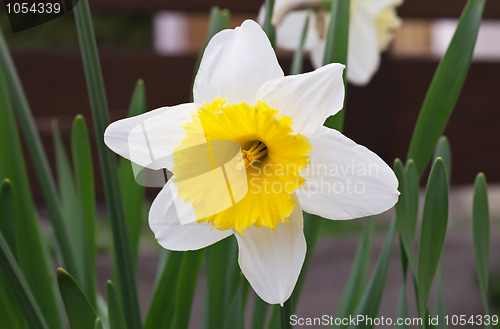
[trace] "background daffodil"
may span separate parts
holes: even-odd
[[[380,213],[392,207],[398,199],[398,182],[393,172],[377,155],[338,132],[323,126],[324,121],[343,107],[344,89],[342,78],[343,64],[330,64],[308,73],[285,77],[267,37],[258,24],[252,21],[246,21],[235,30],[225,30],[215,35],[206,48],[194,85],[194,103],[160,108],[141,115],[112,123],[105,132],[105,143],[110,149],[142,166],[154,169],[166,168],[174,173],[153,202],[149,215],[150,226],[162,247],[172,250],[193,250],[203,248],[234,234],[238,242],[240,268],[258,295],[270,304],[282,304],[290,297],[300,272],[306,252],[306,244],[303,232],[302,210],[333,220],[350,219]]]
[[[348,46],[347,73],[347,79],[352,83],[358,85],[364,85],[368,83],[379,66],[380,58],[380,53],[387,49],[394,36],[395,30],[402,24],[396,13],[396,7],[402,4],[402,0],[351,0]],[[272,22],[276,27],[276,40],[279,47],[290,50],[298,48],[303,28],[308,16],[311,22],[309,27],[305,45],[305,49],[310,52],[311,61],[314,67],[319,67],[323,65],[323,58],[325,51],[326,37],[331,11],[327,8],[331,1],[311,0],[275,0]],[[264,8],[262,8],[259,17],[262,22],[264,15]]]

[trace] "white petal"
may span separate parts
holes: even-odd
[[[249,104],[254,104],[257,91],[266,81],[284,76],[283,72],[279,65],[273,49],[262,28],[255,22],[248,20],[234,30],[224,30],[215,35],[209,43],[204,53],[194,85],[194,99],[196,103],[210,102],[217,97],[227,97],[227,103],[234,103],[245,102]]]
[[[149,213],[149,225],[160,245],[169,250],[174,250],[181,251],[201,249],[221,240],[232,234],[232,230],[221,231],[217,229],[211,229],[211,224],[207,223],[203,223],[193,222],[195,216],[194,211],[190,204],[185,203],[181,200],[177,199],[177,190],[172,181],[168,181],[161,191],[154,200]],[[188,222],[188,224],[181,224],[181,222]]]
[[[243,273],[259,297],[270,304],[283,304],[290,296],[295,286],[303,264],[306,252],[306,243],[303,232],[303,224],[302,211],[297,200],[295,208],[287,223],[279,223],[275,231],[266,227],[252,227],[246,230],[244,237],[235,232],[239,248],[239,264]]]
[[[363,85],[367,84],[379,66],[380,57],[377,32],[376,34],[375,18],[368,13],[364,7],[359,6],[357,2],[352,3],[350,20],[348,57],[347,64],[347,77],[350,82],[357,85]]]
[[[180,124],[192,120],[191,112],[197,108],[195,104],[184,104],[172,107],[165,107],[150,111],[140,115],[116,121],[110,124],[107,128],[104,134],[104,141],[107,146],[116,153],[141,166],[153,169],[167,168],[171,169],[173,165],[171,157],[174,148],[178,146],[186,135],[185,131],[181,128]]]
[[[257,94],[258,99],[262,100],[272,108],[279,110],[281,114],[291,117],[293,120],[294,133],[300,133],[308,137],[312,136],[323,124],[328,117],[336,113],[342,108],[344,99],[344,89],[342,75],[344,68],[342,64],[333,63],[320,68],[312,72],[277,79],[270,81],[263,85]]]
[[[399,193],[397,190],[398,182],[394,173],[388,165],[374,153],[363,146],[357,144],[335,130],[324,127],[310,141],[313,147],[311,155],[311,164],[300,175],[307,180],[302,188],[296,192],[304,211],[330,219],[337,220],[351,219],[381,213],[391,208],[397,202]]]

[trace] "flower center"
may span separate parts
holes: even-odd
[[[198,222],[212,222],[212,227],[220,230],[233,229],[241,234],[252,225],[259,227],[264,226],[275,229],[279,222],[287,222],[295,206],[294,191],[302,186],[305,181],[299,174],[309,164],[312,147],[307,137],[299,134],[293,134],[292,120],[261,101],[254,106],[245,103],[233,104],[226,104],[224,99],[218,98],[209,103],[204,103],[192,116],[192,120],[182,125],[187,134],[181,144],[174,152],[173,182],[177,188],[178,198],[192,204]]]
[[[265,157],[268,153],[268,150],[266,146],[263,142],[259,141],[255,141],[252,145],[248,150],[244,150],[242,151],[245,167],[246,169],[250,166],[256,161],[260,160],[260,159]]]
[[[397,16],[396,9],[396,5],[385,7],[381,12],[380,12],[375,21],[377,33],[379,48],[382,51],[386,51],[388,47],[393,38],[396,31],[401,25],[401,19]]]
[[[277,26],[282,22],[287,14],[294,11],[309,10],[314,14],[316,23],[316,29],[320,40],[325,40],[331,13],[332,0],[304,0],[302,1],[295,1],[280,7],[278,11],[273,14],[273,24]],[[386,51],[393,38],[396,31],[401,26],[401,19],[397,16],[396,7],[402,3],[399,1],[384,8],[378,15],[375,20],[375,26],[377,34],[378,43],[380,51]],[[351,0],[351,12],[353,7],[360,0]]]

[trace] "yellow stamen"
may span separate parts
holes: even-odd
[[[244,150],[242,152],[244,160],[245,168],[247,168],[253,164],[254,162],[259,160],[268,154],[268,152],[267,148],[265,144],[259,141],[255,141],[251,148],[248,151]]]

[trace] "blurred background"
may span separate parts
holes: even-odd
[[[146,87],[147,109],[189,102],[195,63],[206,36],[211,6],[230,9],[231,13],[230,27],[236,26],[246,19],[256,17],[263,0],[194,0],[184,1],[162,0],[89,0],[103,72],[111,120],[126,117],[132,91],[138,78],[143,79]],[[445,132],[452,147],[453,165],[451,182],[453,187],[450,202],[450,233],[445,246],[444,259],[445,274],[450,273],[449,285],[445,285],[446,298],[456,305],[453,314],[480,314],[481,309],[474,269],[470,223],[472,196],[471,186],[477,173],[484,172],[489,182],[492,223],[492,273],[496,272],[497,281],[491,280],[493,294],[500,295],[499,227],[500,213],[500,1],[488,1],[486,7],[473,62],[463,90]],[[356,142],[368,147],[390,164],[398,157],[404,159],[418,114],[434,72],[452,36],[465,0],[407,0],[397,11],[403,22],[390,49],[383,54],[381,66],[369,85],[365,87],[349,86],[344,133]],[[90,107],[76,32],[72,14],[67,14],[45,24],[16,33],[11,33],[6,13],[1,11],[0,25],[7,40],[50,161],[54,164],[52,126],[56,119],[67,148],[72,121],[77,114],[83,114],[91,127]],[[308,316],[320,315],[329,310],[333,315],[335,302],[339,299],[356,245],[356,237],[343,236],[338,239],[320,244],[313,260],[313,268],[305,291],[320,298],[333,299],[325,303],[328,307],[318,310],[315,305],[303,305],[298,310]],[[339,293],[332,297],[327,296],[319,283],[326,279],[323,273],[336,273]],[[389,286],[383,313],[395,311],[400,285],[389,277],[388,282],[394,284],[393,294]],[[34,197],[41,202],[42,197],[33,168],[27,159]],[[293,53],[278,50],[278,58],[285,72],[289,71]],[[150,291],[154,274],[154,268],[142,275],[144,287],[139,283],[139,290]],[[99,277],[110,278],[109,259],[101,258]],[[97,194],[103,196],[99,167],[94,156]],[[155,263],[158,254],[153,252],[140,259],[144,264]],[[395,253],[391,273],[399,277],[399,256]],[[304,69],[313,70],[306,55]],[[159,190],[149,189],[148,193],[152,198]],[[326,260],[332,257],[339,259],[334,265]],[[152,236],[148,231],[147,239],[152,243]],[[150,299],[140,296],[145,304]],[[374,242],[381,245],[383,237]]]

